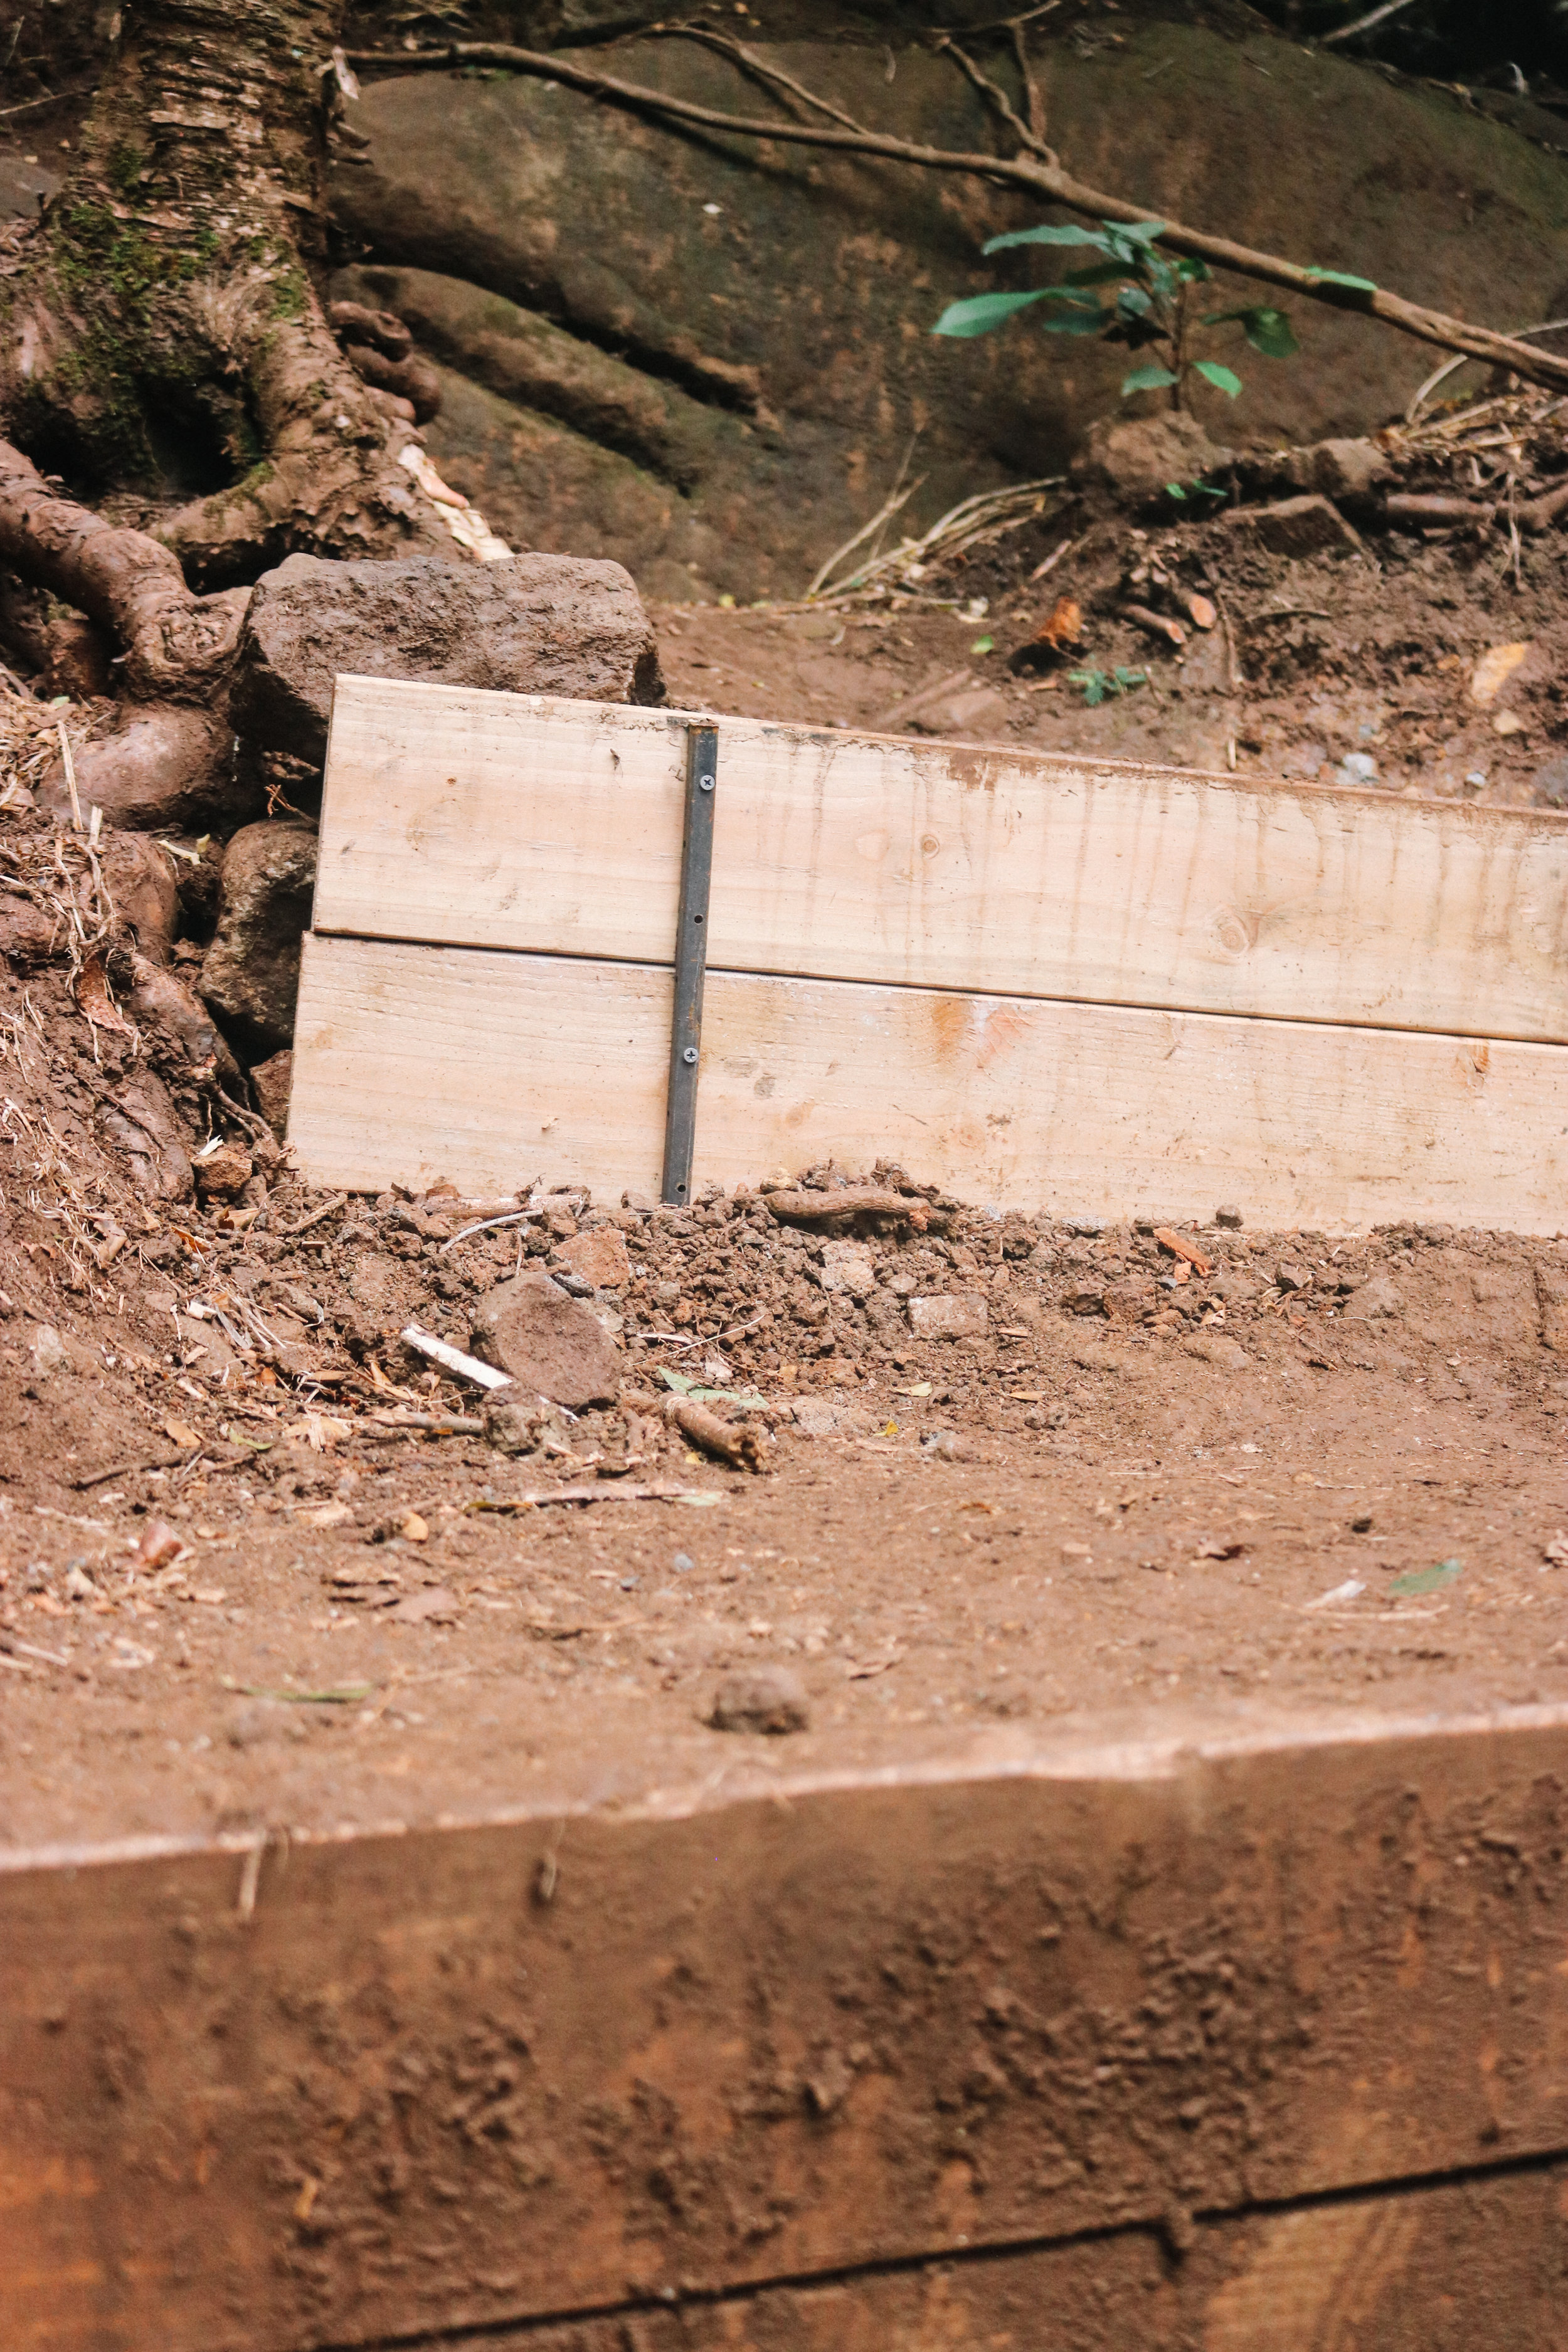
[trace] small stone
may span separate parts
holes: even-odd
[[[988,1328],[988,1308],[984,1297],[978,1293],[960,1292],[927,1297],[911,1297],[909,1302],[910,1325],[914,1337],[930,1339],[976,1339],[985,1337]]]
[[[806,1692],[798,1676],[784,1667],[766,1667],[728,1675],[717,1686],[706,1721],[713,1729],[777,1735],[805,1730],[809,1725],[809,1706]]]
[[[1363,542],[1330,500],[1320,495],[1305,495],[1264,507],[1231,509],[1223,519],[1228,526],[1251,537],[1268,552],[1300,559],[1325,551],[1362,551]]]
[[[534,1399],[521,1400],[507,1390],[488,1394],[480,1410],[485,1438],[497,1451],[510,1456],[528,1455],[539,1450],[542,1431],[545,1419]]]
[[[32,1370],[36,1377],[47,1377],[60,1370],[69,1369],[71,1359],[58,1329],[47,1324],[35,1326],[29,1340],[28,1350]]]
[[[302,935],[310,921],[316,866],[317,838],[310,827],[292,822],[267,821],[240,828],[225,853],[217,927],[201,967],[200,994],[222,1021],[229,1024],[243,1052],[268,1055],[289,1045],[292,1038]]]
[[[92,1580],[77,1565],[73,1564],[68,1570],[65,1584],[67,1599],[85,1601],[96,1598],[99,1589]]]
[[[285,1139],[292,1082],[292,1050],[285,1048],[250,1069],[250,1080],[258,1108],[269,1128],[280,1142]]]
[[[816,1397],[803,1397],[795,1400],[793,1409],[794,1425],[804,1434],[814,1438],[838,1434],[845,1426],[847,1410],[846,1406],[830,1399]]]
[[[193,1168],[198,1192],[204,1199],[236,1200],[255,1172],[250,1153],[239,1145],[225,1143],[216,1150],[193,1160]]]
[[[1368,1320],[1396,1318],[1402,1311],[1402,1304],[1396,1286],[1387,1276],[1374,1276],[1360,1286],[1342,1310],[1346,1319]]]
[[[497,1286],[479,1304],[474,1324],[475,1349],[510,1377],[527,1396],[542,1397],[574,1411],[615,1401],[623,1370],[618,1352],[592,1308],[568,1295],[545,1275],[528,1272]]]
[[[631,1270],[625,1240],[619,1229],[607,1224],[561,1242],[555,1255],[563,1265],[594,1288],[622,1288],[631,1280]]]
[[[869,1297],[877,1286],[876,1265],[866,1245],[850,1241],[837,1240],[824,1244],[819,1275],[824,1291],[847,1294],[858,1302]]]
[[[1276,1280],[1280,1289],[1291,1293],[1302,1292],[1311,1287],[1313,1278],[1310,1269],[1286,1261],[1277,1268]]]
[[[1215,1222],[1218,1227],[1235,1230],[1242,1227],[1244,1222],[1242,1211],[1237,1206],[1227,1204],[1215,1208]]]
[[[300,1741],[309,1737],[310,1727],[305,1710],[286,1701],[251,1698],[231,1708],[226,1720],[224,1735],[228,1745],[241,1751],[271,1740]]]
[[[921,1438],[921,1450],[923,1458],[949,1462],[962,1461],[969,1456],[970,1449],[966,1440],[953,1430],[942,1428],[930,1431]]]

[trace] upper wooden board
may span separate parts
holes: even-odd
[[[1568,1040],[1568,817],[948,744],[929,744],[722,718],[709,961],[730,970],[1540,1041]],[[675,937],[687,715],[345,677],[336,683],[315,915],[317,930],[395,940],[668,963]]]

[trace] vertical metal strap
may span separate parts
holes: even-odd
[[[679,1206],[689,1202],[692,1171],[716,793],[718,744],[716,731],[708,726],[689,729],[679,907],[675,956],[674,1001],[661,1200]]]

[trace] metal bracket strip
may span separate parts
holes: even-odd
[[[661,1196],[664,1202],[681,1206],[689,1202],[692,1171],[716,793],[718,742],[716,730],[704,725],[689,728],[679,905],[676,942],[673,1014]]]

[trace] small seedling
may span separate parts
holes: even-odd
[[[1068,672],[1068,682],[1082,687],[1086,705],[1098,706],[1109,698],[1128,693],[1147,683],[1149,675],[1145,670],[1118,667],[1109,672],[1097,669],[1083,669]]]
[[[1074,225],[1045,226],[996,236],[983,247],[986,255],[1020,246],[1088,247],[1105,257],[1067,275],[1062,283],[1021,292],[994,292],[949,304],[931,331],[947,337],[970,338],[990,331],[1017,312],[1040,303],[1051,306],[1038,322],[1049,332],[1091,337],[1134,351],[1152,349],[1159,355],[1133,367],[1122,380],[1121,394],[1168,389],[1178,408],[1194,376],[1234,400],[1244,389],[1241,379],[1219,360],[1194,355],[1189,348],[1192,329],[1239,325],[1249,346],[1268,358],[1285,359],[1300,349],[1289,316],[1273,304],[1252,305],[1190,319],[1190,289],[1212,278],[1206,264],[1193,256],[1168,257],[1155,249],[1166,224],[1151,220],[1126,225],[1105,221],[1098,230]],[[1312,280],[1370,288],[1370,282],[1327,271],[1312,271]]]

